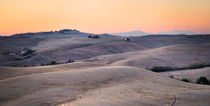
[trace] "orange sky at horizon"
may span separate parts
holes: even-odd
[[[108,33],[123,32],[135,30],[141,30],[145,32],[155,33],[160,31],[177,30],[189,30],[198,33],[210,33],[210,0],[0,0],[0,35],[8,35],[16,33],[32,32],[49,31],[53,31],[63,29],[77,29],[83,32],[96,33]]]

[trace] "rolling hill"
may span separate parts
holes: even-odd
[[[131,105],[169,105],[173,104],[180,105],[186,105],[198,106],[196,105],[208,106],[209,102],[208,99],[210,96],[208,92],[210,92],[210,86],[205,86],[181,82],[176,80],[164,77],[158,74],[141,68],[126,66],[109,66],[102,64],[94,63],[80,62],[78,63],[73,63],[69,64],[52,66],[34,67],[17,68],[5,67],[0,67],[1,70],[6,69],[7,74],[1,74],[0,87],[0,104],[5,106],[22,105],[20,106],[35,105],[103,105],[120,105],[124,104]]]
[[[183,82],[177,79],[187,78],[194,82],[199,76],[206,76],[210,81],[210,68],[206,67],[198,69],[194,69],[170,71],[158,73],[147,70],[155,66],[178,67],[184,67],[198,63],[210,63],[210,35],[158,35],[138,36],[126,37],[103,34],[91,34],[77,31],[64,29],[59,31],[17,34],[13,36],[5,37],[0,38],[0,98],[0,105],[5,106],[92,106],[120,106],[124,105],[129,106],[210,106],[210,86]],[[53,61],[55,61],[55,64],[47,64]],[[127,42],[125,38],[131,39]],[[69,60],[74,60],[69,62]]]

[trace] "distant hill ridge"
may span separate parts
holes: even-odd
[[[136,31],[124,32],[116,33],[112,33],[113,35],[124,36],[139,36],[150,35],[150,33],[143,32],[143,31],[138,30]]]
[[[163,31],[155,33],[150,33],[144,32],[140,30],[135,31],[124,32],[116,33],[112,33],[113,35],[122,36],[138,36],[153,35],[161,35],[159,34],[164,35],[177,35],[181,34],[188,35],[193,35],[197,34],[193,32],[188,30],[184,31],[179,30],[167,31]]]
[[[69,29],[63,29],[58,31],[54,31],[40,32],[35,32],[21,33],[11,35],[13,36],[27,36],[36,35],[49,34],[57,33],[64,34],[75,34],[82,33],[78,30],[77,30],[73,29],[75,30]]]
[[[178,30],[174,30],[172,31],[163,31],[156,33],[159,34],[173,34],[171,35],[179,34],[192,35],[197,34],[193,32],[188,30],[184,31]]]
[[[78,31],[80,30],[72,29],[63,29],[58,31],[54,31],[38,32],[34,32],[22,33],[14,34],[8,37],[26,37],[41,38],[61,38],[65,37],[63,38],[68,37],[88,37],[90,35],[96,35],[94,34],[82,32]]]

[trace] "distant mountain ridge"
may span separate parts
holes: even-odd
[[[112,35],[125,36],[139,36],[150,35],[150,33],[143,32],[143,31],[138,30],[136,31],[124,32],[116,33],[112,33]]]
[[[172,35],[182,34],[187,35],[192,35],[197,34],[193,32],[188,30],[184,31],[179,30],[167,31],[162,31],[155,33],[149,33],[138,30],[136,31],[123,32],[117,33],[112,33],[112,35],[123,36],[138,36],[153,35],[160,35],[158,34]]]
[[[159,34],[173,34],[171,35],[180,34],[190,35],[197,34],[193,32],[188,30],[184,31],[178,30],[175,30],[171,31],[163,31],[156,33]]]
[[[96,35],[91,33],[80,32],[79,30],[73,29],[61,29],[63,30],[55,31],[38,32],[35,32],[21,33],[10,35],[13,37],[43,37],[41,38],[46,37],[56,37],[54,38],[61,37],[86,37],[90,35]],[[167,35],[175,35],[180,34],[189,35],[193,35],[197,33],[195,33],[187,30],[187,31],[176,30],[170,31],[163,31],[156,33],[150,33],[144,32],[140,30],[135,30],[137,31],[122,32],[118,33],[102,34],[98,34],[101,35],[108,35],[123,36],[127,37],[128,36],[139,36],[154,35],[158,35],[162,34]]]

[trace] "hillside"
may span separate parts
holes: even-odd
[[[70,37],[63,37],[59,35],[61,37],[54,38],[49,36],[44,38],[35,36],[44,36],[46,35],[32,35],[27,36],[23,35],[17,35],[20,37],[13,37],[13,36],[0,39],[1,48],[0,59],[0,66],[39,66],[42,64],[47,64],[52,61],[56,61],[58,63],[64,63],[70,60],[78,61],[88,59],[97,56],[113,54],[130,52],[131,51],[141,51],[143,50],[169,46],[172,45],[177,45],[181,44],[183,45],[200,44],[204,44],[210,42],[210,37],[207,35],[202,35],[196,36],[192,35],[178,35],[174,36],[166,35],[154,35],[138,37],[129,37],[130,41],[126,42],[124,37],[115,36],[109,35],[96,35],[100,37],[96,39],[94,38],[88,38],[88,36],[97,36],[93,34],[90,35],[86,33],[86,35],[82,37],[78,37],[70,36],[73,34],[66,34]],[[35,50],[34,53],[27,55],[22,55],[29,50]],[[58,33],[57,31],[53,33]],[[81,32],[76,32],[79,33]]]
[[[175,67],[186,67],[193,64],[210,63],[210,35],[153,35],[133,37],[125,37],[102,34],[90,34],[81,32],[74,30],[60,30],[66,33],[59,35],[60,31],[48,33],[29,33],[0,38],[0,47],[1,51],[0,56],[0,105],[5,106],[73,106],[118,106],[126,105],[131,106],[210,106],[210,86],[180,81],[183,77],[189,79],[193,82],[200,76],[206,76],[210,81],[210,69],[208,66],[197,69],[179,70],[158,73],[147,70],[156,66]],[[75,33],[80,34],[86,34],[81,36],[76,36]],[[130,39],[129,41],[125,39]]]
[[[209,98],[210,87],[186,83],[171,79],[163,77],[157,74],[141,68],[132,67],[124,66],[107,66],[94,64],[98,67],[92,67],[93,65],[85,63],[74,63],[70,64],[54,66],[47,67],[49,66],[40,67],[22,68],[20,74],[18,75],[2,77],[1,73],[0,90],[0,104],[6,106],[10,106],[17,105],[15,106],[42,105],[52,105],[61,104],[65,103],[65,105],[87,105],[91,106],[96,105],[119,105],[123,104],[132,105],[170,105],[174,103],[174,101],[176,105],[181,105],[185,104],[193,106],[201,105],[206,106],[210,103],[207,98]],[[84,67],[77,70],[77,67],[69,68],[73,65],[78,65]],[[16,68],[10,68],[11,72],[17,72]],[[196,100],[196,103],[192,102]]]
[[[204,76],[208,78],[209,80],[210,78],[210,68],[208,67],[204,68],[198,69],[192,69],[181,71],[181,70],[166,72],[161,73],[163,76],[168,77],[173,76],[174,78],[181,79],[186,78],[193,82],[197,82],[196,81],[199,77]]]
[[[129,52],[125,53],[117,54],[113,54],[104,56],[100,56],[86,60],[84,61],[88,61],[102,63],[106,63],[111,65],[115,65],[132,66],[144,68],[150,68],[154,66],[164,66],[179,67],[188,66],[192,64],[199,63],[210,63],[210,59],[209,61],[210,56],[208,55],[210,52],[210,47],[209,49],[210,44],[208,43],[209,44],[191,45],[175,45],[162,47],[153,49],[149,49],[142,51]]]

